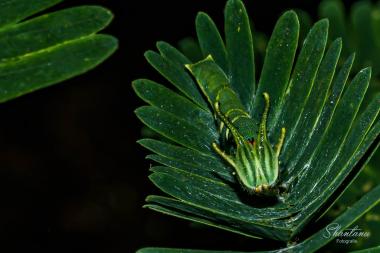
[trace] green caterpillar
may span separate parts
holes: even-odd
[[[230,86],[228,78],[221,68],[216,64],[210,55],[206,59],[194,64],[185,65],[195,78],[200,88],[215,112],[216,118],[220,120],[220,129],[221,133],[225,129],[227,139],[232,137],[236,145],[235,151],[231,155],[226,153],[216,142],[212,143],[213,149],[229,164],[233,167],[240,183],[249,193],[259,195],[273,195],[276,190],[276,185],[279,175],[279,162],[278,158],[285,138],[285,128],[281,128],[281,134],[277,145],[273,149],[267,137],[266,124],[270,101],[269,93],[263,93],[265,101],[265,107],[258,130],[256,125],[242,104],[238,96]]]

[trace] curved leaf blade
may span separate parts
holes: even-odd
[[[160,41],[156,43],[156,45],[157,47],[162,56],[172,61],[178,65],[182,65],[183,66],[186,64],[192,63],[191,62],[188,58],[175,48],[168,43],[167,43],[163,41]]]
[[[376,138],[380,133],[380,122],[377,122],[376,124],[370,131],[355,153],[348,162],[339,174],[335,179],[330,182],[330,187],[325,189],[321,194],[314,194],[314,201],[310,202],[305,206],[303,207],[303,211],[299,213],[299,216],[294,218],[298,225],[294,232],[295,233],[301,229],[309,220],[311,218],[310,213],[315,213],[318,209],[337,189],[355,166],[359,166],[359,170],[355,173],[359,173],[367,164],[375,153],[378,148],[380,144],[378,140],[376,144]],[[362,160],[362,158],[366,152],[370,154]]]
[[[274,114],[280,110],[280,106],[289,80],[293,64],[298,43],[299,31],[299,22],[297,16],[294,11],[288,11],[280,17],[280,18],[277,22],[267,47],[264,63],[259,82],[252,112],[252,116],[256,122],[260,122],[261,118],[261,114],[264,110],[264,100],[262,94],[265,92],[269,93],[271,106],[270,108],[271,112],[268,116],[267,128],[272,130],[273,124]]]
[[[132,85],[134,90],[139,97],[149,104],[168,112],[178,116],[183,119],[209,129],[213,134],[217,134],[215,127],[214,119],[211,113],[202,109],[191,101],[184,97],[169,89],[162,85],[152,81],[145,79],[141,79],[133,81]]]
[[[96,66],[110,56],[117,49],[117,40],[111,36],[101,35],[94,35],[68,42],[46,50],[14,60],[0,63],[0,102],[6,101],[24,94],[53,84],[83,73]],[[65,64],[61,63],[65,60]]]
[[[156,186],[166,193],[180,200],[208,211],[211,212],[211,218],[217,215],[226,219],[232,220],[237,224],[243,225],[244,223],[248,224],[241,230],[247,229],[249,231],[253,229],[255,225],[262,225],[276,228],[279,237],[281,230],[289,231],[289,227],[285,226],[281,219],[290,215],[288,211],[270,207],[266,208],[259,207],[255,208],[246,203],[241,202],[237,196],[242,196],[227,182],[217,181],[184,171],[173,168],[165,167],[154,167],[154,172],[150,177]],[[266,233],[262,231],[260,233]],[[176,184],[170,183],[175,182]]]
[[[194,207],[182,202],[178,201],[174,199],[160,196],[148,196],[146,201],[151,204],[144,205],[144,207],[172,216],[190,221],[195,222],[214,227],[220,229],[239,234],[247,237],[254,238],[259,238],[243,232],[238,229],[221,224],[219,220],[215,219],[210,219],[210,216],[204,217],[200,214],[200,210]]]
[[[18,22],[32,15],[50,7],[55,5],[64,0],[4,0],[0,2],[0,31],[4,27]]]
[[[335,71],[339,58],[342,46],[342,42],[339,38],[330,47],[320,65],[316,79],[311,91],[299,120],[296,125],[292,134],[287,135],[280,157],[281,160],[285,165],[296,156],[302,146],[305,145],[305,140],[307,140],[321,114],[323,107],[326,102]]]
[[[10,27],[0,30],[0,54],[1,63],[3,64],[7,61],[12,61],[25,56],[30,57],[34,54],[38,54],[41,50],[47,51],[52,47],[58,46],[76,39],[91,35],[101,30],[109,24],[113,17],[112,13],[107,9],[97,6],[81,6],[46,14]]]
[[[201,153],[197,151],[182,147],[151,139],[143,139],[138,141],[138,143],[153,152],[160,156],[161,158],[154,157],[156,161],[167,166],[175,168],[182,168],[187,170],[193,173],[200,175],[207,175],[214,180],[219,179],[223,179],[231,182],[235,182],[235,178],[232,174],[231,168],[228,167],[224,164],[218,159],[212,156]],[[149,158],[153,158],[150,155]],[[163,160],[164,157],[167,160]],[[217,178],[220,176],[222,178]]]
[[[359,117],[350,131],[346,141],[347,145],[344,146],[340,156],[333,163],[330,170],[326,170],[322,175],[321,182],[310,194],[310,198],[320,202],[326,202],[327,198],[324,192],[328,192],[331,194],[342,182],[354,167],[349,165],[354,157],[356,160],[354,164],[363,157],[357,155],[363,144],[367,142],[368,137],[373,136],[373,130],[376,130],[375,121],[380,111],[379,103],[380,105],[380,94],[370,103],[366,109]],[[341,194],[350,186],[348,185]],[[370,143],[375,139],[371,138]],[[355,172],[359,174],[359,171]]]
[[[331,223],[326,227],[338,224],[340,227],[339,232],[345,229],[367,212],[377,204],[380,203],[380,186],[378,186],[365,195],[357,202]],[[307,252],[315,252],[320,249],[335,238],[327,232],[326,228],[324,228],[319,231],[304,241],[294,246],[282,249],[270,251],[261,251],[259,252],[274,253],[279,253],[292,252],[296,253]],[[136,252],[141,253],[208,253],[242,253],[244,252],[230,251],[218,251],[196,250],[177,249],[159,248],[144,248]]]
[[[258,214],[245,206],[228,199],[233,196],[234,192],[229,190],[221,184],[215,189],[216,183],[208,179],[208,181],[204,180],[195,182],[196,186],[191,185],[191,189],[180,183],[174,188],[169,182],[192,184],[194,176],[187,176],[182,172],[171,170],[168,167],[168,170],[153,173],[149,178],[157,187],[170,196],[200,210],[194,211],[193,214],[198,214],[202,213],[204,217],[211,221],[216,219],[221,225],[237,229],[242,233],[255,237],[268,237],[276,240],[287,241],[290,237],[291,231],[280,222],[268,220],[260,218]],[[203,188],[199,188],[199,182],[212,188],[212,193],[208,192]],[[227,194],[225,198],[217,194],[216,189]],[[249,217],[245,216],[250,213]],[[255,209],[259,211],[260,209]]]
[[[337,106],[336,110],[329,126],[318,147],[307,163],[308,164],[308,168],[304,170],[304,174],[300,176],[299,181],[291,198],[293,201],[298,200],[307,193],[320,182],[320,176],[329,170],[338,157],[347,139],[347,136],[356,116],[369,84],[371,73],[369,68],[359,72],[350,84],[344,94],[342,99]],[[322,167],[324,171],[319,171]],[[309,183],[313,181],[313,185]],[[349,142],[348,145],[352,145]]]
[[[152,51],[147,51],[145,54],[147,61],[160,73],[168,80],[179,90],[191,100],[201,107],[207,110],[208,107],[197,87],[197,86],[194,82],[190,76],[185,70],[184,65],[180,66],[174,62]]]
[[[346,61],[343,65],[335,79],[328,98],[324,106],[320,115],[319,115],[317,123],[313,126],[312,130],[309,134],[308,138],[306,138],[304,144],[300,146],[298,150],[292,158],[286,165],[286,169],[283,174],[283,181],[288,183],[296,178],[296,176],[303,168],[306,169],[305,166],[308,160],[313,153],[317,147],[321,138],[325,134],[326,130],[330,123],[344,89],[347,80],[354,61],[354,55],[351,55]]]
[[[205,129],[204,126],[198,124],[194,124],[173,114],[152,106],[145,106],[138,108],[135,112],[138,118],[146,125],[162,135],[166,137],[183,146],[208,154],[214,154],[210,144],[218,139]]]
[[[215,61],[222,69],[225,73],[229,73],[226,48],[218,30],[215,24],[212,20],[206,13],[200,12],[196,18],[196,27],[197,35],[200,47],[202,51],[204,57],[211,55]]]
[[[314,84],[318,69],[324,53],[327,41],[328,31],[328,20],[321,20],[314,25],[306,38],[298,58],[290,81],[286,90],[285,95],[281,104],[281,110],[275,113],[275,120],[273,126],[269,131],[272,140],[277,140],[279,136],[281,127],[285,127],[288,136],[292,135],[296,124],[299,121],[301,113],[303,112],[306,101],[310,94],[310,91]],[[286,142],[287,137],[285,139]]]
[[[241,0],[229,0],[226,5],[225,12],[225,27],[226,47],[228,58],[230,83],[233,88],[238,94],[243,104],[249,113],[251,110],[255,92],[255,67],[254,60],[253,41],[248,16],[245,7]]]

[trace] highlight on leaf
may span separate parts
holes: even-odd
[[[39,16],[30,17],[62,1],[60,0],[9,0],[1,4],[0,15],[0,66],[0,103],[65,80],[83,73],[95,67],[109,57],[117,49],[117,41],[114,37],[97,33],[103,29],[111,22],[113,15],[109,10],[99,6],[80,6],[52,12]]]

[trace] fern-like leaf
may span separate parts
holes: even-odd
[[[347,58],[341,67],[337,68],[342,48],[342,41],[338,38],[327,48],[329,21],[325,20],[318,21],[310,30],[303,43],[298,43],[299,22],[295,11],[284,12],[277,23],[269,42],[263,68],[256,87],[252,49],[253,42],[246,11],[241,0],[228,0],[225,13],[225,43],[210,17],[203,13],[198,14],[196,25],[203,57],[210,55],[226,74],[233,89],[254,122],[259,123],[264,106],[263,93],[269,93],[271,101],[268,123],[269,138],[272,144],[279,138],[280,128],[285,127],[287,132],[280,158],[280,176],[278,184],[288,188],[282,195],[282,201],[261,205],[255,196],[246,197],[240,190],[240,186],[230,166],[212,149],[211,144],[222,142],[223,137],[213,109],[201,95],[202,91],[184,67],[190,60],[163,41],[158,44],[160,54],[149,51],[146,56],[149,62],[175,86],[171,88],[143,79],[135,81],[133,86],[137,94],[150,105],[136,109],[137,116],[149,127],[171,142],[143,138],[139,143],[155,153],[147,157],[161,165],[151,168],[150,180],[168,196],[148,196],[146,207],[167,214],[248,236],[274,239],[290,243],[306,226],[315,224],[314,219],[328,208],[345,188],[348,178],[360,171],[377,148],[380,123],[378,119],[380,97],[376,96],[363,112],[358,110],[362,103],[370,80],[371,68],[363,69],[349,82],[349,76],[354,60],[354,55]],[[346,227],[380,200],[380,191],[376,188],[344,214],[336,219]],[[296,252],[305,250],[315,251],[330,241],[321,237],[322,230],[308,239],[290,248]],[[157,249],[152,251],[148,249],[140,252],[161,252]],[[300,53],[295,55],[299,44]]]

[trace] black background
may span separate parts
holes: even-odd
[[[195,36],[194,21],[197,11],[206,11],[221,28],[223,23],[224,0],[139,1],[105,0],[72,1],[68,0],[51,9],[55,10],[81,4],[98,4],[111,9],[115,15],[114,22],[103,32],[117,36],[121,47],[112,57],[93,71],[60,84],[0,105],[0,167],[1,217],[0,221],[1,237],[0,252],[19,252],[23,250],[41,250],[48,247],[50,252],[133,252],[139,248],[147,246],[159,246],[193,248],[256,250],[256,242],[236,235],[214,229],[195,228],[184,221],[156,213],[142,208],[145,196],[152,193],[159,193],[148,180],[149,161],[145,160],[146,151],[135,143],[140,135],[141,124],[134,115],[133,110],[142,104],[131,89],[131,80],[144,77],[163,82],[162,78],[147,64],[143,56],[144,51],[155,48],[155,41],[164,40],[174,45],[185,36]],[[300,8],[308,10],[315,18],[319,1],[280,1],[276,0],[256,1],[246,1],[247,9],[254,22],[256,29],[269,34],[279,15],[288,8]]]

